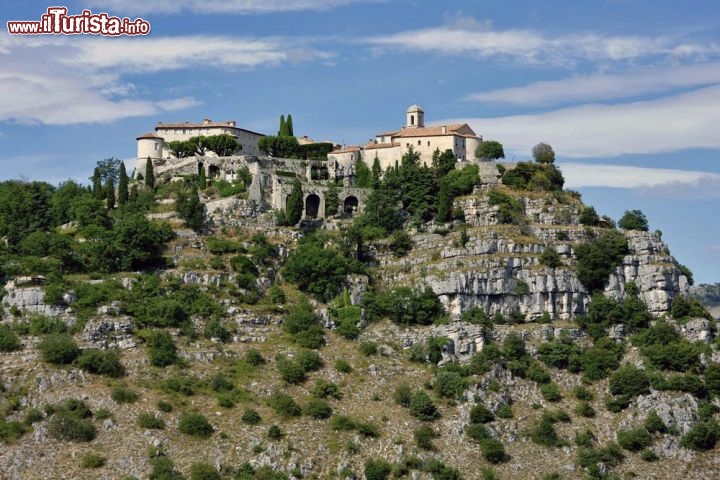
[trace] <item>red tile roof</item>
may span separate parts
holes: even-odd
[[[152,132],[149,132],[137,137],[136,136],[136,140],[145,139],[161,139],[163,138],[159,136]]]

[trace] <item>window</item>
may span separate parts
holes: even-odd
[[[427,144],[428,147],[430,147],[430,141],[428,141]]]
[[[411,115],[410,118],[410,126],[415,125],[415,119],[414,115]]]
[[[418,140],[418,146],[422,145],[421,144],[421,140]]]
[[[159,146],[157,142],[155,142],[154,144],[154,148],[157,152]]]

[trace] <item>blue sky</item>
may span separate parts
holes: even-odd
[[[108,157],[135,159],[135,136],[153,129],[157,121],[237,120],[239,126],[267,133],[276,133],[279,114],[292,112],[296,134],[348,144],[365,142],[376,132],[402,126],[406,106],[416,102],[425,108],[427,123],[468,122],[481,136],[503,142],[508,160],[529,159],[532,145],[542,141],[553,144],[569,187],[581,191],[586,202],[616,219],[627,209],[642,209],[655,229],[661,229],[675,256],[694,271],[698,282],[720,282],[720,43],[720,8],[711,0],[458,1],[412,0],[93,0],[63,3],[73,15],[84,10],[150,21],[152,32],[146,37],[46,36],[0,36],[0,178],[43,179],[55,184],[71,177],[85,183],[96,161]],[[1,21],[37,20],[54,2],[4,0]]]

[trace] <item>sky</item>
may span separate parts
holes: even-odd
[[[269,134],[277,133],[279,115],[291,113],[296,134],[343,144],[363,144],[377,132],[401,127],[407,106],[417,103],[424,107],[426,124],[466,122],[480,135],[503,143],[507,161],[530,160],[532,146],[540,142],[552,144],[568,187],[578,191],[598,212],[619,219],[625,210],[640,209],[647,215],[652,230],[660,229],[674,256],[693,271],[697,283],[720,283],[720,9],[714,0],[447,0],[93,0],[64,2],[71,16],[86,10],[147,21],[152,28],[147,36],[49,35],[25,36],[7,34],[6,21],[39,20],[55,2],[4,0],[0,16],[0,180],[15,178],[59,183],[71,178],[86,184],[96,161],[111,157],[123,158],[131,171],[136,157],[136,136],[153,130],[157,122],[236,120],[240,127]]]

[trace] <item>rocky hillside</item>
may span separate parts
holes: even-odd
[[[164,251],[172,266],[141,272],[81,273],[50,278],[35,276],[6,278],[0,334],[2,397],[0,472],[2,478],[378,479],[605,478],[715,478],[719,473],[720,356],[715,322],[702,305],[688,297],[688,278],[657,233],[620,230],[588,213],[578,196],[568,192],[540,193],[495,186],[457,197],[452,205],[454,220],[446,223],[416,222],[386,238],[353,229],[353,219],[337,216],[318,231],[275,226],[273,212],[263,213],[241,201],[227,201],[206,215],[211,227],[200,235],[184,228],[169,210],[174,191],[158,197],[152,215],[169,218],[176,234]]]

